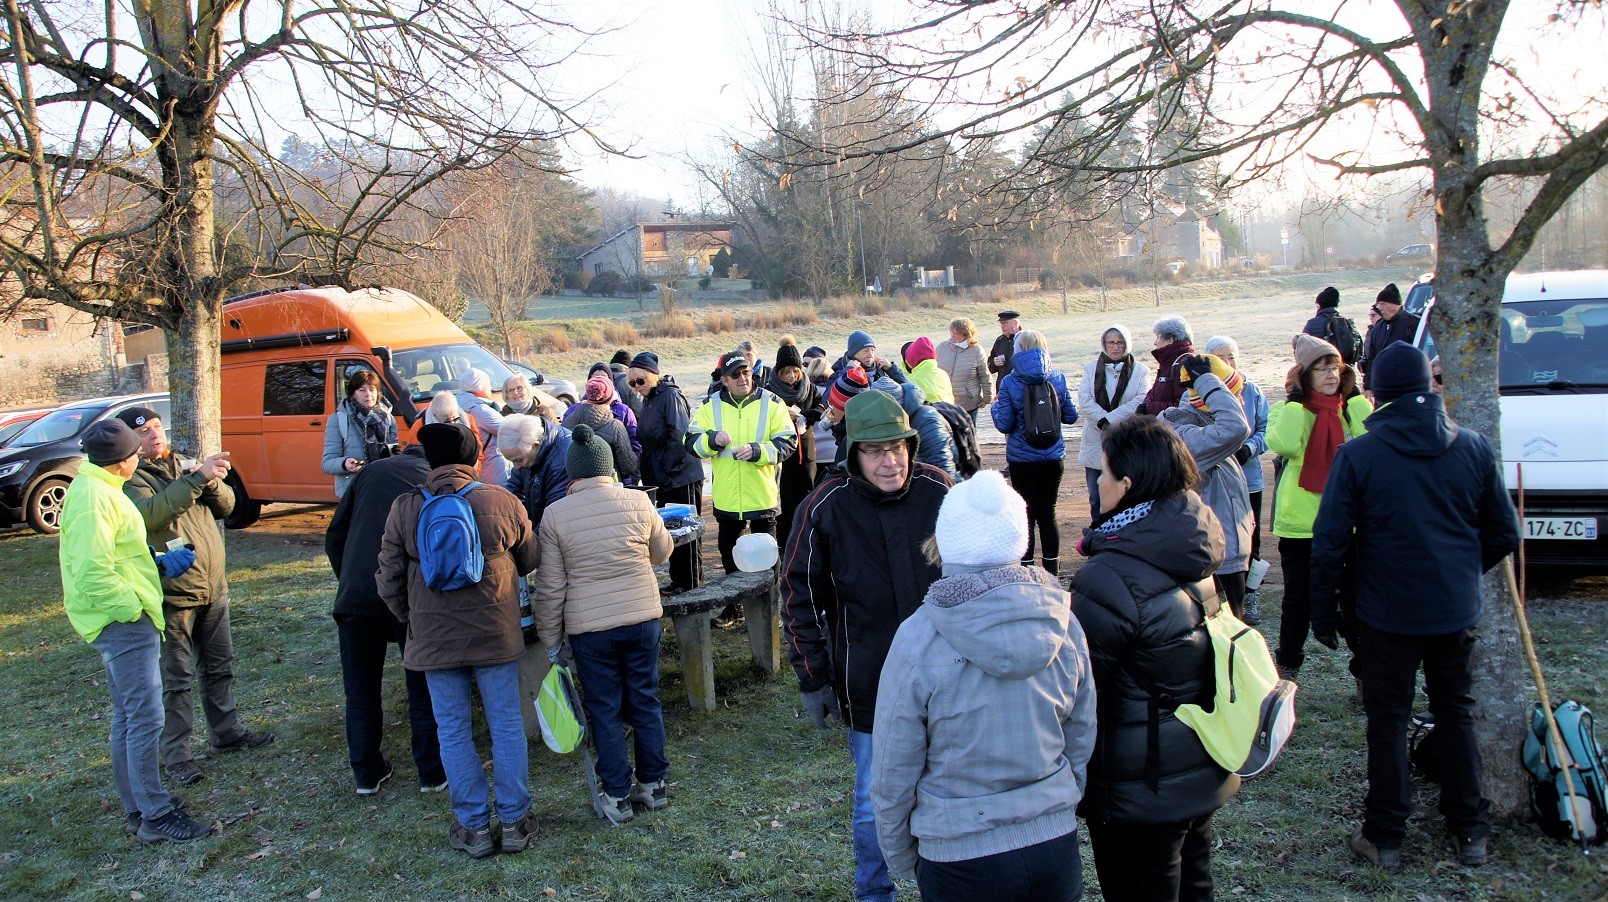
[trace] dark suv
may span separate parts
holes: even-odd
[[[96,399],[71,403],[56,409],[33,423],[0,452],[0,526],[9,526],[25,522],[40,533],[51,534],[59,533],[62,503],[69,483],[77,474],[83,455],[79,447],[79,437],[90,424],[113,416],[131,407],[142,406],[155,409],[166,422],[169,414],[169,397],[165,392]]]

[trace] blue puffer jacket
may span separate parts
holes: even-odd
[[[1035,448],[1028,444],[1021,432],[1025,384],[1048,381],[1054,388],[1061,405],[1061,423],[1069,425],[1077,422],[1076,399],[1068,388],[1064,375],[1050,366],[1049,354],[1042,348],[1034,348],[1024,351],[1017,351],[1012,359],[1012,371],[1005,376],[1000,385],[997,397],[990,409],[994,426],[1006,436],[1006,461],[1021,463],[1060,460],[1065,458],[1065,441],[1058,442],[1048,448]]]
[[[543,419],[545,430],[537,457],[530,467],[513,468],[506,487],[521,499],[534,530],[538,530],[546,508],[552,503],[566,496],[571,480],[567,472],[565,463],[572,440],[569,429]]]
[[[955,464],[956,452],[952,432],[942,415],[926,403],[921,389],[912,382],[896,383],[885,377],[880,377],[872,383],[872,387],[885,392],[900,402],[918,436],[917,461],[942,469],[954,482],[959,479]]]

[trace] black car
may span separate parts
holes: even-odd
[[[79,437],[90,424],[113,416],[131,407],[142,406],[154,409],[166,420],[169,414],[169,399],[167,393],[150,393],[89,400],[64,405],[34,422],[0,452],[0,526],[9,526],[25,522],[40,533],[51,534],[59,533],[61,509],[68,485],[77,474],[83,455],[79,447]]]

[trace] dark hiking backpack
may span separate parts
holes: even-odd
[[[1605,789],[1605,764],[1602,749],[1596,741],[1591,710],[1575,701],[1563,701],[1553,709],[1567,758],[1560,762],[1550,738],[1545,714],[1540,704],[1534,705],[1531,728],[1525,738],[1521,752],[1523,763],[1529,774],[1532,809],[1542,830],[1551,837],[1584,845],[1608,842],[1608,793]],[[1572,805],[1564,774],[1567,767],[1575,793]]]
[[[1335,346],[1345,364],[1355,364],[1360,356],[1362,349],[1362,339],[1353,320],[1337,314],[1329,318],[1323,338]]]
[[[436,591],[456,590],[479,582],[484,572],[484,560],[480,536],[473,512],[466,498],[468,493],[482,484],[475,480],[455,493],[432,494],[421,485],[418,490],[426,499],[420,511],[416,531],[416,539],[422,575],[426,586]]]
[[[1023,415],[1022,431],[1024,440],[1033,448],[1044,449],[1052,447],[1063,439],[1061,427],[1061,406],[1054,386],[1046,379],[1042,381],[1025,383],[1023,393]]]
[[[983,462],[970,415],[951,402],[936,401],[930,403],[942,416],[949,426],[956,448],[956,469],[962,479],[970,478],[982,468]]]

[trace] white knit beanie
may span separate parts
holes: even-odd
[[[949,489],[938,514],[935,536],[943,563],[972,567],[993,568],[1019,563],[1028,545],[1028,526],[1025,502],[998,471],[984,470]]]

